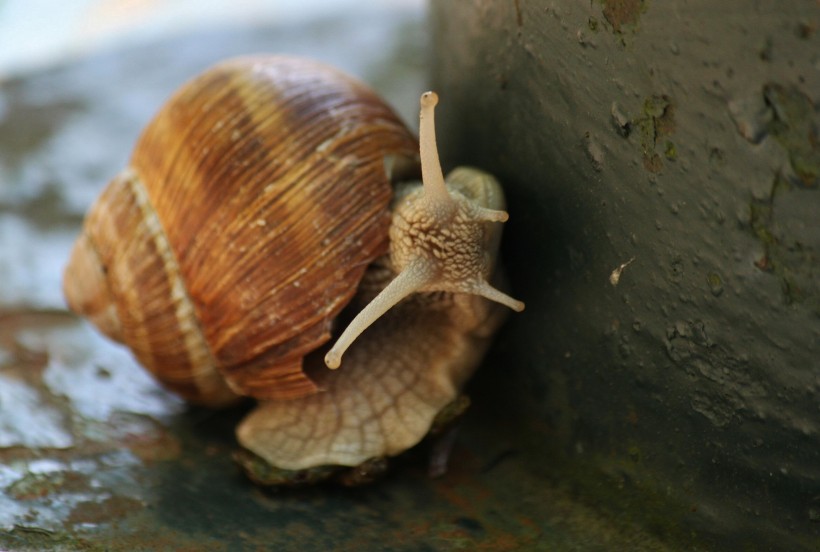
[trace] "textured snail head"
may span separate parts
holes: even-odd
[[[475,294],[505,305],[516,311],[524,310],[524,304],[493,287],[486,279],[492,274],[492,255],[488,248],[485,224],[507,221],[509,215],[503,210],[486,207],[458,192],[448,190],[440,165],[435,138],[434,109],[439,99],[434,92],[425,92],[420,98],[420,151],[423,185],[400,200],[394,211],[390,232],[391,243],[390,257],[398,276],[356,316],[326,355],[325,362],[329,368],[339,368],[343,354],[362,332],[388,310],[404,298],[416,292],[436,291]],[[488,198],[492,207],[494,198]]]

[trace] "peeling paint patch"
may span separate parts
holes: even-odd
[[[762,245],[763,254],[754,262],[758,269],[772,274],[780,280],[784,303],[789,304],[801,303],[820,314],[820,275],[818,271],[818,254],[820,250],[820,226],[816,214],[820,209],[820,197],[817,192],[820,179],[820,134],[818,120],[818,109],[812,99],[795,86],[786,86],[775,83],[768,83],[752,97],[730,100],[728,109],[738,133],[752,145],[757,145],[770,138],[782,147],[788,157],[788,162],[776,169],[769,192],[762,197],[756,196],[749,201],[748,228]]]
[[[763,93],[766,104],[772,110],[772,119],[768,127],[772,135],[788,154],[791,168],[794,172],[796,184],[810,188],[817,188],[820,177],[820,133],[818,129],[818,111],[811,98],[795,87],[786,87],[773,83],[764,86]]]
[[[770,193],[762,199],[752,198],[749,207],[749,229],[763,246],[763,256],[754,263],[758,268],[779,278],[785,304],[803,303],[820,315],[820,278],[818,258],[820,251],[820,221],[815,214],[820,211],[820,196],[815,188],[806,188],[795,185],[780,173],[774,177]],[[786,217],[778,213],[789,213]]]
[[[767,137],[772,119],[772,111],[765,105],[764,97],[759,93],[749,97],[731,99],[728,103],[728,111],[737,131],[745,140],[754,145],[760,144]]]
[[[668,356],[675,366],[685,371],[686,375],[698,384],[689,399],[690,408],[707,419],[717,429],[743,422],[745,413],[752,412],[759,418],[776,418],[782,415],[766,385],[755,378],[746,361],[730,355],[715,355],[715,348],[722,348],[710,335],[705,323],[700,320],[689,321],[679,320],[667,329],[665,343]],[[807,431],[815,431],[816,427],[812,426]]]

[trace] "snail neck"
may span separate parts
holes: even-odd
[[[438,99],[434,92],[426,92],[421,96],[420,131],[420,144],[423,185],[400,198],[395,206],[390,232],[390,258],[399,275],[356,316],[327,354],[325,360],[328,367],[337,368],[345,351],[366,328],[405,297],[420,291],[439,291],[475,294],[508,306],[517,311],[523,310],[524,304],[495,289],[487,281],[491,274],[495,252],[489,223],[505,222],[509,216],[505,211],[492,208],[473,198],[483,196],[448,189],[442,174],[436,146],[433,111]],[[479,177],[478,184],[483,185],[487,180]],[[470,183],[464,189],[469,192]]]

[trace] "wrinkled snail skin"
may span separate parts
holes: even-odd
[[[89,211],[65,272],[64,293],[71,309],[86,317],[110,338],[124,343],[159,381],[192,402],[219,407],[249,395],[260,402],[237,429],[237,438],[248,454],[303,481],[330,477],[337,466],[355,467],[360,481],[385,468],[385,460],[421,442],[479,364],[491,338],[510,308],[519,312],[525,305],[492,286],[500,281],[497,262],[502,222],[507,220],[502,189],[494,177],[473,168],[457,168],[444,179],[437,157],[433,113],[439,98],[430,91],[421,96],[420,145],[389,107],[362,83],[324,64],[287,56],[256,56],[222,62],[182,87],[161,109],[141,135],[128,166],[114,178]]]

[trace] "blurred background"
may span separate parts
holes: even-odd
[[[428,37],[423,24],[425,8],[424,0],[387,0],[376,5],[362,0],[78,0],[67,2],[48,0],[0,0],[0,281],[0,306],[63,309],[60,278],[79,220],[106,182],[124,166],[139,132],[170,93],[188,79],[217,61],[234,56],[259,52],[295,54],[320,59],[368,82],[399,112],[411,128],[417,127],[417,97],[424,84]]]
[[[367,25],[367,17],[373,17],[374,13],[387,11],[419,14],[423,10],[424,0],[387,0],[376,3],[363,0],[84,0],[0,0],[0,75],[29,70],[73,58],[98,49],[160,39],[196,29],[250,25],[296,25],[312,20],[359,14],[363,25]]]

